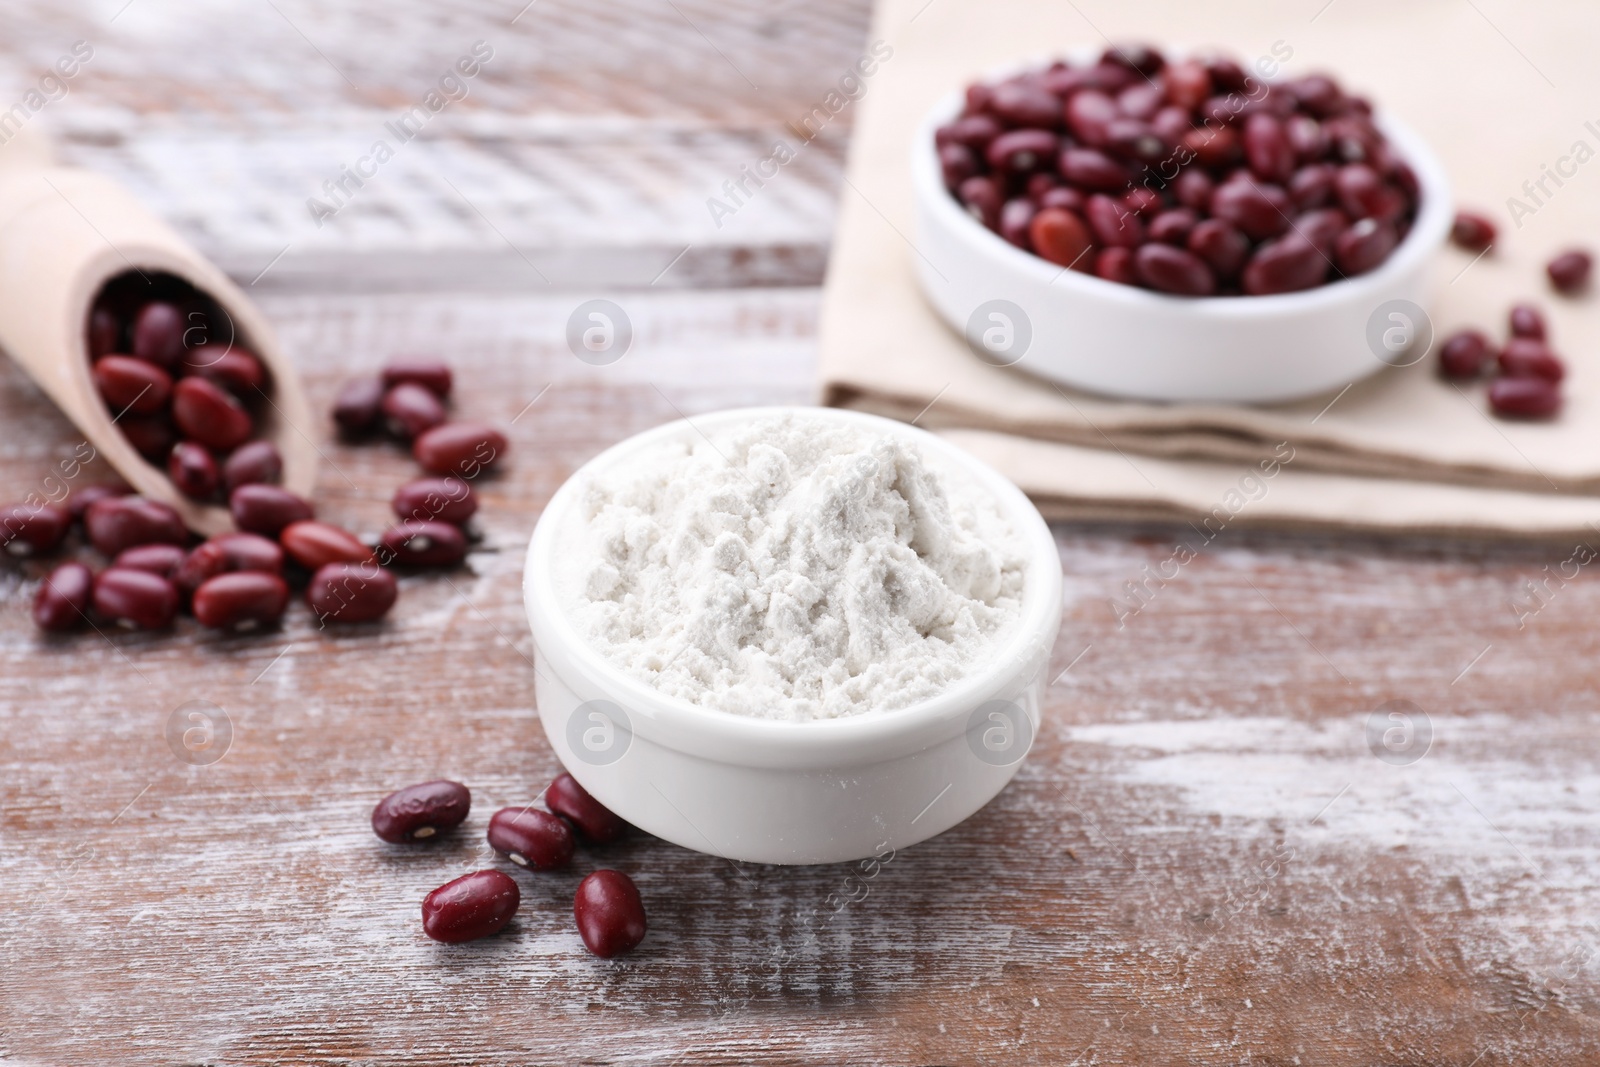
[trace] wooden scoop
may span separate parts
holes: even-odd
[[[174,275],[210,296],[232,324],[233,344],[259,357],[272,383],[257,418],[256,436],[273,442],[283,457],[283,487],[308,498],[314,486],[318,453],[310,434],[316,429],[299,380],[267,322],[236,285],[114,181],[88,171],[42,165],[37,153],[7,152],[0,159],[0,344],[75,424],[98,453],[140,494],[172,505],[191,529],[208,536],[234,529],[227,508],[193,502],[176,489],[164,470],[145,460],[121,432],[92,382],[86,326],[94,298],[108,281],[120,275]]]

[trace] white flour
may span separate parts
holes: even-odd
[[[786,414],[748,425],[714,440],[669,446],[596,477],[585,501],[587,559],[575,559],[569,610],[579,630],[616,664],[666,694],[730,713],[771,719],[810,720],[899,708],[933,696],[981,665],[1018,618],[1025,562],[1019,538],[985,489],[960,471],[953,478],[929,469],[916,448],[871,430]]]

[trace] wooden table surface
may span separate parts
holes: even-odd
[[[325,633],[298,607],[278,633],[222,638],[184,619],[172,633],[39,637],[26,616],[43,564],[0,564],[0,1064],[474,1063],[1565,1064],[1595,1062],[1600,838],[1595,669],[1600,592],[1587,571],[1551,580],[1571,551],[1227,534],[1120,624],[1112,600],[1171,551],[1171,529],[1057,526],[1067,596],[1044,727],[1017,780],[981,813],[877,869],[737,865],[643,837],[583,854],[572,871],[522,878],[524,908],[502,937],[446,949],[420,935],[418,900],[449,877],[486,865],[481,826],[497,806],[530,801],[559,769],[534,714],[532,649],[520,603],[521,550],[543,503],[575,466],[622,437],[686,413],[812,397],[818,290],[846,129],[829,132],[762,202],[718,230],[702,201],[800,114],[862,47],[868,13],[862,2],[719,5],[685,0],[439,6],[406,0],[325,9],[306,0],[224,5],[26,0],[0,16],[0,92],[19,97],[75,39],[93,39],[96,54],[67,94],[30,119],[57,136],[63,157],[124,179],[251,288],[299,364],[319,412],[345,377],[399,354],[439,354],[458,367],[457,412],[509,426],[513,462],[484,488],[483,544],[457,572],[403,579],[401,600],[386,624]],[[471,95],[322,230],[303,202],[478,39],[496,50]],[[72,428],[14,366],[0,362],[0,500],[24,497],[79,443]],[[366,533],[382,528],[389,492],[415,469],[398,448],[344,446],[316,425],[327,455],[317,496],[321,515]],[[652,927],[636,954],[610,963],[587,956],[571,926],[570,897],[584,867],[604,863],[635,875]],[[425,849],[385,847],[366,827],[371,805],[392,787],[440,775],[469,782],[476,802],[468,828]],[[637,340],[619,364],[591,368],[565,348],[566,316],[601,291],[626,308]],[[209,701],[232,735],[225,757],[201,764],[168,743],[168,726],[190,701]],[[1383,747],[1389,701],[1412,701],[1410,743]]]

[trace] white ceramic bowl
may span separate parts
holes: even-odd
[[[525,602],[535,643],[537,703],[544,730],[563,764],[591,794],[627,821],[683,847],[739,860],[776,863],[823,863],[857,859],[920,842],[962,821],[996,795],[1013,776],[1037,731],[1050,651],[1060,624],[1062,580],[1057,549],[1049,529],[1025,495],[991,468],[935,436],[898,422],[840,409],[737,409],[668,424],[616,444],[581,468],[554,494],[531,537],[524,579]],[[617,668],[579,635],[560,603],[553,572],[563,541],[582,528],[578,509],[592,474],[648,449],[785,411],[796,411],[914,441],[927,463],[954,477],[968,476],[992,493],[1024,544],[1029,559],[1020,620],[987,667],[930,700],[898,709],[830,720],[787,722],[746,718],[666,696]]]
[[[1025,351],[1004,363],[1084,390],[1134,399],[1165,401],[1268,402],[1297,398],[1336,388],[1407,359],[1368,341],[1396,323],[1391,311],[1413,320],[1416,314],[1392,300],[1425,308],[1427,265],[1447,234],[1452,218],[1450,191],[1442,166],[1424,142],[1392,117],[1377,115],[1375,122],[1417,173],[1421,189],[1420,213],[1404,241],[1373,271],[1306,291],[1268,296],[1179,297],[1107,281],[1079,271],[1069,271],[1012,245],[971,217],[944,187],[934,144],[934,130],[960,114],[962,93],[952,93],[927,115],[915,138],[911,160],[916,216],[916,267],[922,288],[938,314],[963,335],[981,305],[1000,299],[1020,308],[1031,337]]]

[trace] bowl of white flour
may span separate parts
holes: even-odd
[[[1046,667],[1060,621],[1061,573],[1053,537],[1025,495],[991,469],[936,436],[891,420],[832,408],[766,408],[723,412],[661,426],[611,448],[577,471],[551,498],[530,543],[523,587],[536,650],[536,694],[544,730],[567,769],[601,802],[646,831],[696,850],[754,862],[815,863],[856,859],[915,844],[967,818],[1012,778],[1037,733]]]

